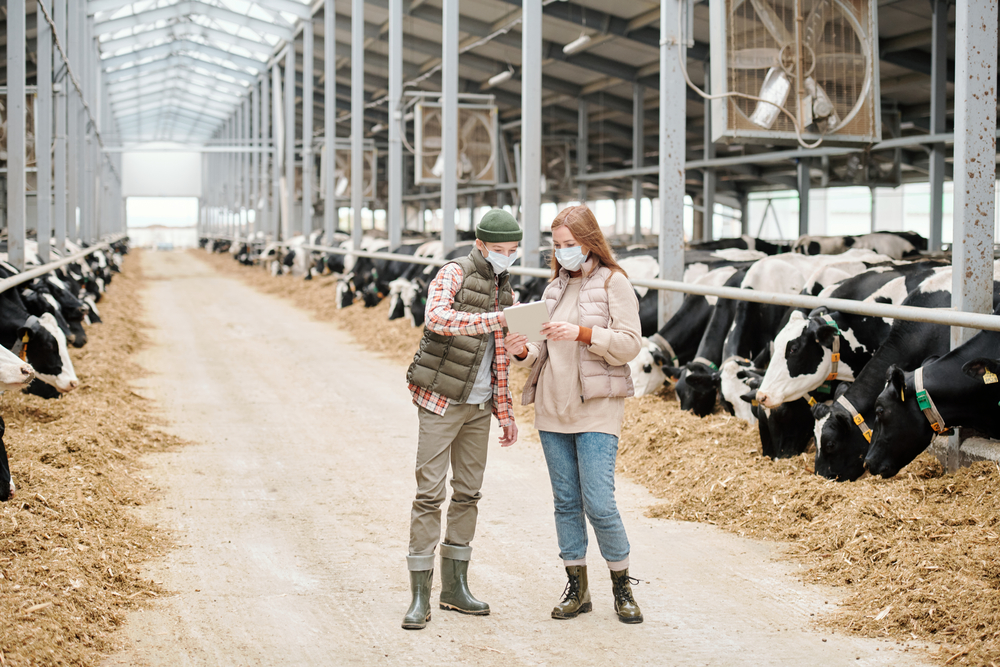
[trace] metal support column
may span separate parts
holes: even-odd
[[[739,197],[741,212],[741,235],[750,235],[749,192],[741,191]]]
[[[313,194],[312,190],[313,178],[313,156],[312,149],[313,127],[313,90],[315,65],[314,60],[314,41],[312,16],[303,21],[303,95],[302,112],[303,118],[302,141],[302,227],[303,233],[307,238],[313,229]]]
[[[589,121],[588,104],[583,98],[578,101],[578,125],[577,148],[577,172],[578,176],[586,175],[589,158]],[[587,181],[578,181],[579,194],[578,195],[581,205],[586,205],[587,197]]]
[[[644,166],[644,87],[637,83],[633,83],[633,129],[632,166],[634,170]],[[638,244],[642,242],[642,231],[641,226],[642,222],[641,207],[643,176],[633,176],[632,181],[632,197],[634,205],[634,218],[633,243]]]
[[[931,84],[931,101],[930,134],[946,133],[946,97],[948,46],[948,12],[950,0],[932,0]],[[930,209],[930,220],[928,250],[940,250],[943,224],[943,189],[945,174],[945,144],[936,144],[931,147],[929,159]]]
[[[541,0],[526,0],[522,5],[522,90],[521,94],[522,112],[520,155],[521,160],[519,174],[521,217],[523,229],[523,266],[537,267],[539,263],[541,194],[540,189],[542,118],[541,108],[542,102],[542,61],[543,21]]]
[[[284,90],[285,150],[285,195],[287,203],[287,219],[283,218],[282,223],[284,239],[290,239],[296,234],[297,230],[294,213],[295,191],[295,136],[296,124],[295,101],[296,80],[294,43],[292,41],[286,50],[285,59]]]
[[[37,21],[37,103],[36,107],[37,131],[36,143],[37,187],[37,235],[39,260],[44,264],[50,261],[51,230],[52,224],[51,165],[51,151],[46,149],[51,145],[52,136],[52,31],[42,12],[36,5]]]
[[[278,241],[288,240],[283,233],[284,223],[281,216],[281,164],[283,156],[281,152],[281,146],[283,139],[279,134],[280,129],[277,124],[277,120],[281,115],[281,79],[280,66],[277,62],[271,70],[272,82],[272,97],[271,101],[274,123],[271,135],[272,139],[272,190],[271,205],[270,228],[273,235],[273,240]]]
[[[7,213],[8,257],[11,264],[21,272],[25,268],[26,160],[26,31],[25,0],[7,0],[7,97]]]
[[[355,250],[360,249],[362,240],[363,175],[364,91],[364,0],[352,0],[351,85],[351,172],[352,246]]]
[[[442,223],[441,240],[446,253],[454,247],[456,242],[455,221],[457,205],[458,123],[458,50],[459,0],[443,0],[442,13],[442,136],[443,172],[441,179],[441,207],[443,218]]]
[[[702,241],[710,241],[714,239],[714,209],[716,190],[716,171],[712,168],[705,168],[703,172],[703,202],[704,212],[702,218],[703,229],[702,234]],[[708,159],[714,159],[717,155],[712,137],[711,106],[710,100],[704,100],[704,143],[703,158]],[[705,71],[705,89],[710,91],[710,68],[706,66]]]
[[[810,177],[809,164],[812,158],[799,158],[797,164],[797,180],[799,204],[798,227],[799,235],[805,235],[809,233],[809,201]]]
[[[684,246],[683,218],[686,145],[685,82],[676,50],[683,40],[675,20],[662,20],[660,24],[659,136],[658,141],[659,183],[658,187],[660,228],[658,253],[660,278],[667,280],[682,280],[684,268],[683,252]],[[661,290],[658,294],[658,328],[662,326],[680,307],[682,294]],[[660,16],[667,17],[677,16],[680,0],[660,0]]]
[[[265,71],[261,76],[260,85],[260,130],[259,137],[260,159],[260,170],[258,198],[260,223],[257,229],[263,233],[264,239],[273,238],[272,220],[270,210],[270,183],[268,179],[268,173],[269,161],[273,153],[271,146],[270,105],[271,107],[269,73]]]
[[[251,177],[250,188],[250,208],[254,210],[254,221],[248,228],[248,235],[253,234],[261,229],[260,210],[258,205],[260,198],[260,158],[259,147],[260,125],[260,96],[259,89],[256,84],[250,90],[251,123],[250,142]]]
[[[57,89],[55,99],[54,209],[53,221],[56,251],[60,254],[64,254],[67,234],[67,98],[71,86],[64,63],[60,58],[56,64],[55,71],[60,72],[61,76],[57,81]],[[53,20],[56,26],[56,34],[62,44],[66,45],[67,21],[65,0],[56,0],[53,4]]]
[[[339,226],[338,212],[336,198],[335,185],[336,97],[336,13],[335,0],[325,0],[324,11],[324,144],[326,161],[325,180],[324,222],[325,242],[332,246],[333,236]]]
[[[402,112],[400,108],[402,92],[403,42],[402,38],[403,30],[403,0],[389,0],[388,32],[389,84],[388,103],[389,121],[389,151],[387,169],[388,188],[387,221],[390,248],[396,248],[401,244],[402,230],[405,225],[404,211],[402,202],[403,184],[403,153],[401,137]]]
[[[75,242],[78,238],[78,210],[80,202],[80,188],[82,173],[79,156],[81,147],[81,121],[82,103],[78,92],[67,75],[66,84],[69,104],[67,114],[68,118],[67,137],[67,155],[68,159],[67,172],[68,182],[67,205],[67,238]],[[81,30],[66,30],[67,25],[79,26],[79,3],[67,3],[67,20],[62,29],[67,39],[67,57],[73,63],[79,63]]]

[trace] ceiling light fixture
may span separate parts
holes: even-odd
[[[565,45],[563,49],[564,54],[568,55],[572,55],[586,48],[591,41],[591,35],[581,34],[581,36],[575,40]]]
[[[487,82],[487,88],[491,88],[506,82],[512,79],[514,74],[513,70],[509,69],[501,72],[489,78]]]
[[[380,123],[373,125],[370,130],[372,134],[376,134],[381,132],[386,129],[384,125]]]

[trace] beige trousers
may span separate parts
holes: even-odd
[[[477,507],[487,459],[488,441],[491,422],[491,401],[484,404],[451,404],[443,416],[419,407],[419,431],[415,473],[417,485],[416,496],[412,506],[408,564],[411,570],[433,569],[434,552],[441,536],[441,507],[446,497],[446,480],[450,463],[452,494],[448,508],[445,543],[457,546],[468,546],[474,537],[478,513]]]

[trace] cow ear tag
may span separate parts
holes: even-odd
[[[905,402],[905,390],[903,389],[901,389],[901,402]]]
[[[22,361],[26,361],[27,353],[27,345],[29,341],[29,335],[26,331],[22,337],[22,347],[20,353],[20,358]]]
[[[919,391],[916,395],[917,401],[919,406],[921,410],[925,410],[930,409],[931,406],[926,391]]]
[[[815,398],[811,396],[807,396],[807,402],[810,407],[816,406],[817,402]]]
[[[859,413],[858,413],[854,415],[853,420],[855,424],[856,425],[860,426],[864,420],[863,416]]]
[[[994,373],[990,371],[985,371],[983,378],[984,384],[993,384],[998,382],[998,376]]]

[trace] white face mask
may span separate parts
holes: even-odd
[[[587,260],[588,255],[584,255],[581,246],[574,246],[572,247],[555,249],[555,256],[560,265],[567,270],[572,272],[578,270],[583,263]]]
[[[506,271],[513,264],[517,257],[517,252],[513,253],[512,255],[508,256],[492,251],[487,250],[486,258],[493,268],[496,275],[499,275]]]

